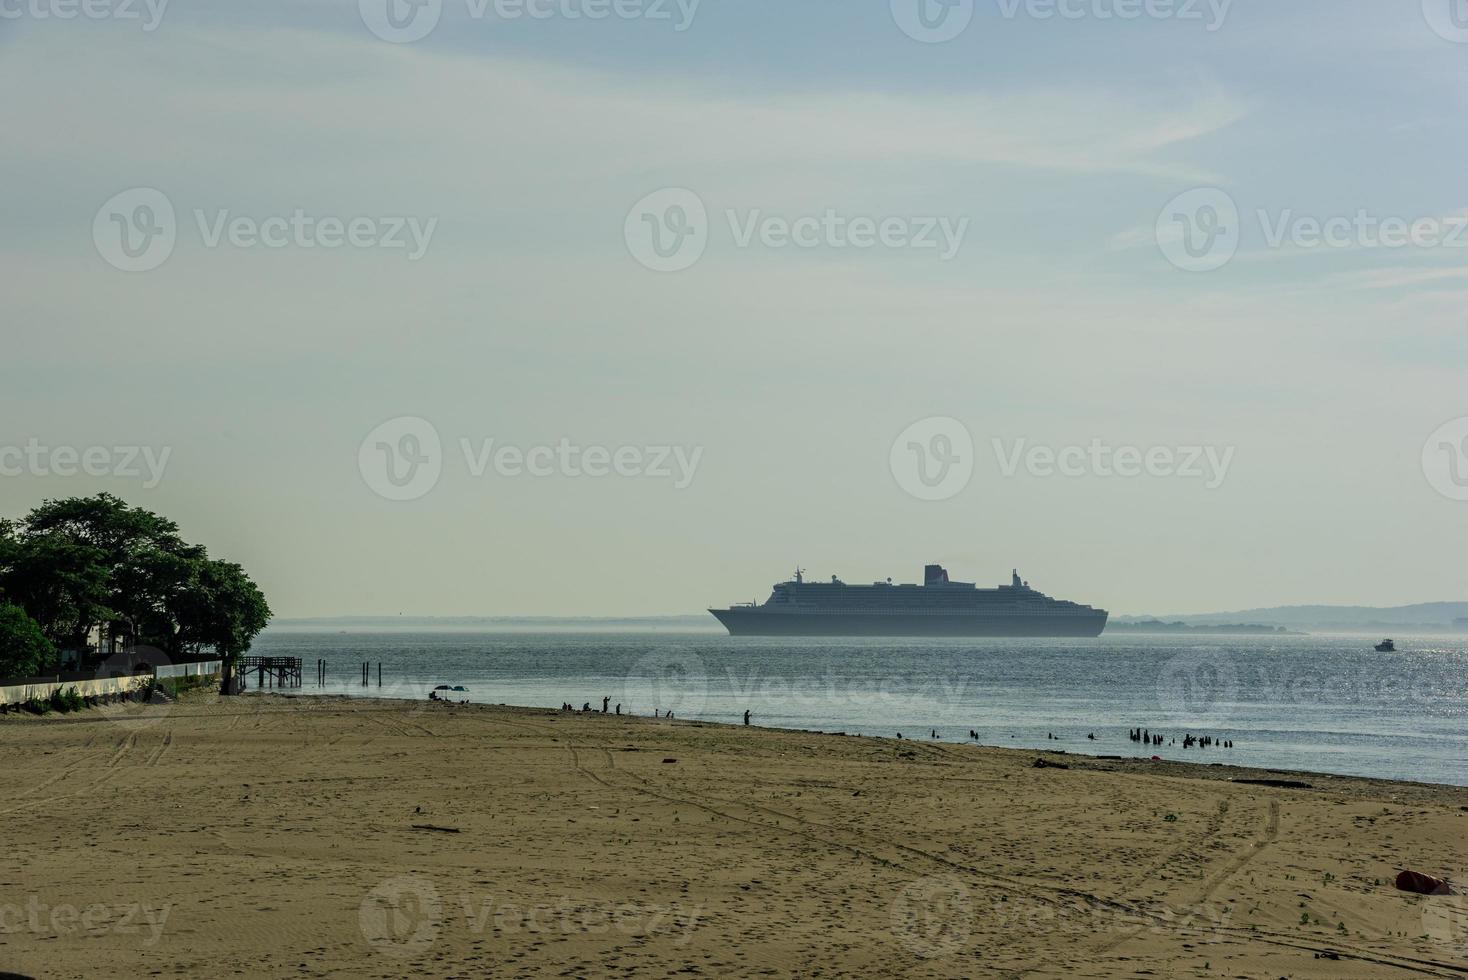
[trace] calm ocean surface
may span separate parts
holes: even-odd
[[[1468,785],[1468,642],[1459,637],[1398,638],[1398,654],[1374,653],[1375,638],[1356,636],[1261,637],[1115,636],[1092,640],[735,639],[718,633],[290,632],[271,630],[257,639],[252,654],[302,657],[306,662],[304,692],[423,699],[436,684],[465,685],[474,702],[548,707],[610,700],[632,714],[674,711],[677,717],[738,724],[749,708],[755,725],[914,738],[967,742],[972,729],[984,745],[1059,749],[1090,754],[1136,755]],[[1128,741],[1131,726],[1177,737],[1178,745],[1147,748]],[[1186,732],[1235,740],[1235,749],[1181,749]],[[315,661],[329,662],[327,688],[315,686]],[[373,663],[371,687],[360,686],[363,661]],[[377,688],[376,663],[382,662],[383,688]]]

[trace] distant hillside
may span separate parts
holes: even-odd
[[[1154,619],[1140,620],[1125,617],[1111,620],[1105,628],[1105,634],[1142,633],[1175,633],[1229,635],[1299,635],[1287,627],[1267,624],[1190,624],[1179,621],[1167,622]]]
[[[1468,602],[1436,602],[1393,607],[1341,606],[1319,605],[1290,606],[1193,615],[1171,615],[1159,618],[1194,625],[1210,626],[1243,623],[1286,627],[1291,629],[1377,632],[1384,630],[1420,630],[1430,632],[1451,632],[1468,633]]]

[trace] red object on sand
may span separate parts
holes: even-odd
[[[1151,757],[1151,761],[1162,761],[1160,757],[1155,755]]]
[[[1409,892],[1426,895],[1451,895],[1452,892],[1447,881],[1430,875],[1413,871],[1402,871],[1398,876],[1395,883],[1397,889]]]

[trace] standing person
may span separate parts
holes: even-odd
[[[743,715],[743,723],[746,727],[750,725],[751,713],[747,708]]]
[[[616,715],[620,716],[622,706],[620,702],[616,706]]]
[[[602,713],[604,714],[608,713],[609,707],[610,697],[604,696],[603,700],[603,704]]]

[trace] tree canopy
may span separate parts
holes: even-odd
[[[157,647],[173,657],[207,648],[229,658],[246,651],[272,615],[264,595],[239,565],[210,558],[205,548],[185,542],[174,522],[104,493],[91,497],[46,501],[20,521],[0,521],[0,600],[18,606],[37,625],[45,641],[62,649],[84,651],[89,634],[97,628]]]
[[[55,666],[56,650],[46,638],[37,623],[18,605],[0,605],[0,677],[28,677],[37,676]]]

